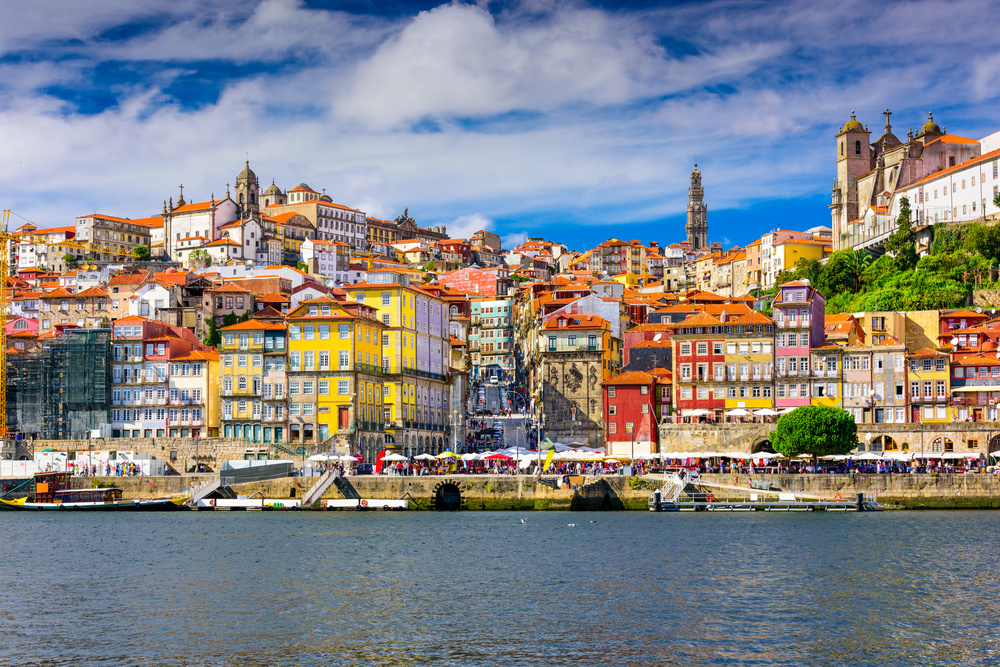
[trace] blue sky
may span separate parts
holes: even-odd
[[[854,109],[877,137],[889,106],[896,136],[921,126],[929,110],[950,132],[977,139],[999,129],[995,113],[1000,81],[1000,32],[995,30],[996,1],[874,3],[857,1],[567,2],[552,0],[477,3],[182,0],[36,0],[6,7],[0,35],[0,206],[45,226],[72,224],[75,216],[95,211],[127,217],[155,215],[183,182],[188,200],[222,196],[248,156],[262,183],[290,188],[302,181],[376,217],[393,218],[406,207],[423,226],[446,225],[454,237],[486,226],[512,241],[537,234],[583,250],[611,236],[669,243],[682,239],[689,171],[696,160],[703,172],[711,240],[743,245],[770,229],[828,224],[827,197],[835,174],[833,136]]]

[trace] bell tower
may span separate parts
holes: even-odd
[[[830,204],[834,249],[839,250],[850,245],[847,240],[842,240],[842,235],[849,232],[847,225],[858,217],[859,213],[857,186],[857,177],[873,169],[870,131],[856,119],[855,113],[852,109],[851,118],[836,136],[837,146],[837,177],[832,193],[832,199]]]
[[[693,250],[708,246],[707,237],[707,207],[704,203],[704,190],[702,186],[701,174],[696,163],[690,177],[689,200],[687,208],[687,220],[686,224],[687,240]]]
[[[245,167],[237,177],[235,189],[235,200],[238,207],[238,213],[239,219],[244,219],[252,217],[256,217],[259,212],[259,185],[257,177],[254,172],[250,169],[248,159]]]

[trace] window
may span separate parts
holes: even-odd
[[[690,343],[681,343],[680,346],[680,354],[686,356],[690,356],[691,352],[691,347]]]
[[[697,343],[697,354],[702,356],[708,354],[708,343]]]
[[[607,390],[609,399],[610,398],[615,398],[616,396],[616,387],[612,386],[609,386]]]
[[[338,395],[349,395],[349,381],[345,379],[346,380],[338,380]]]
[[[319,340],[330,340],[330,325],[319,325]]]
[[[608,424],[608,433],[611,434],[616,434],[617,430],[617,424],[613,422],[612,422]]]
[[[608,411],[609,415],[613,415],[617,414],[616,406],[614,405],[609,405],[608,407]]]
[[[339,324],[339,338],[343,340],[349,339],[350,335],[349,326],[348,324]]]

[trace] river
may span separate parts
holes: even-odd
[[[916,665],[994,664],[1000,661],[997,591],[999,513],[969,511],[838,514],[611,513],[239,512],[98,515],[1,513],[0,526],[4,557],[0,665],[250,665],[865,665]]]

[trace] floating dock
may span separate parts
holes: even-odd
[[[883,509],[874,498],[859,494],[845,498],[838,494],[830,498],[798,494],[771,489],[754,489],[746,490],[728,486],[702,483],[697,473],[686,470],[680,470],[667,479],[663,487],[650,494],[648,505],[650,511],[664,512],[673,511],[718,511],[739,512],[762,511],[797,512],[818,511],[845,512],[879,511]]]

